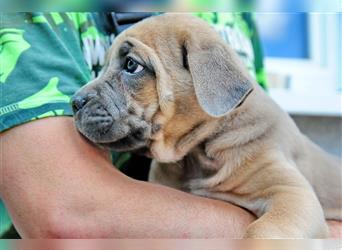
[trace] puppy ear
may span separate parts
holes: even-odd
[[[219,117],[223,116],[241,104],[253,89],[253,86],[243,69],[239,67],[240,62],[227,45],[220,43],[220,41],[214,40],[213,42],[209,42],[204,48],[188,43],[186,47],[187,51],[188,67],[192,77],[196,96],[200,105],[205,112],[214,117]]]

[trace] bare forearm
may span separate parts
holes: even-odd
[[[119,198],[116,193],[111,197],[112,192],[102,198],[103,207],[97,210],[100,215],[102,210],[104,215],[99,217],[95,222],[92,216],[85,216],[82,221],[88,221],[87,229],[92,237],[134,237],[179,238],[220,238],[224,237],[233,238],[238,238],[242,236],[247,226],[255,219],[247,212],[230,204],[198,197],[168,188],[147,183],[136,182],[128,184],[129,193],[127,195],[123,192]],[[100,228],[99,224],[102,225],[103,232],[95,231]],[[66,237],[73,237],[68,231]],[[108,210],[112,213],[106,214]]]
[[[78,237],[88,237],[92,238],[105,237],[113,237],[144,238],[148,237],[159,238],[215,238],[220,237],[237,238],[242,236],[247,226],[254,218],[246,212],[231,205],[219,202],[186,195],[167,188],[161,188],[151,187],[139,184],[130,189],[136,193],[132,195],[116,199],[106,200],[106,204],[103,204],[104,200],[99,199],[100,204],[104,205],[91,212],[80,214],[66,218],[67,223],[60,228],[53,237],[73,238]]]
[[[330,238],[337,238],[341,239],[342,237],[342,222],[340,221],[329,220],[328,222],[327,220],[328,224],[330,233]]]
[[[181,237],[202,238],[220,238],[224,237],[233,238],[238,238],[243,236],[246,228],[254,219],[252,215],[244,210],[230,204],[219,201],[211,200],[183,193],[167,188],[161,187],[157,189],[154,185],[148,184],[140,184],[144,188],[136,191],[137,195],[144,195],[146,198],[139,206],[143,211],[143,215],[155,217],[153,223],[146,224],[147,228],[153,229],[144,236],[159,237],[173,237],[177,238]],[[149,201],[159,205],[157,206],[150,206]],[[136,186],[137,189],[142,187]],[[147,208],[144,212],[145,205]],[[144,221],[140,221],[145,225]],[[158,224],[158,227],[153,226]]]
[[[145,237],[238,237],[242,235],[246,226],[253,218],[250,214],[241,209],[222,202],[201,198],[168,188],[132,180],[122,174],[111,166],[104,153],[85,142],[74,129],[71,118],[50,118],[20,126],[0,135],[2,146],[2,171],[1,194],[21,235],[26,237]]]

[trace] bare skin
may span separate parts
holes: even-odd
[[[0,193],[13,219],[17,229],[23,238],[82,238],[121,237],[142,238],[146,237],[165,238],[241,238],[247,226],[254,220],[254,216],[242,209],[227,203],[198,197],[165,187],[148,183],[136,181],[122,174],[112,166],[108,158],[108,153],[100,150],[91,145],[76,132],[71,118],[65,117],[57,117],[39,120],[22,125],[0,134],[0,153],[1,172]],[[331,222],[331,227],[334,237],[341,236],[341,223]]]
[[[106,152],[101,151],[90,144],[75,131],[72,118],[60,117],[58,118],[49,118],[25,124],[14,128],[0,135],[1,145],[1,195],[14,221],[15,225],[22,237],[35,238],[88,238],[111,237],[173,237],[177,238],[200,237],[241,237],[246,227],[254,218],[251,214],[235,206],[222,202],[198,197],[165,187],[148,183],[136,181],[122,174],[111,165]]]

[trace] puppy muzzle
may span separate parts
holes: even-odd
[[[83,135],[92,142],[100,146],[117,151],[129,151],[148,146],[151,132],[151,126],[144,120],[132,111],[128,112],[129,108],[122,96],[119,97],[117,92],[111,95],[109,91],[106,95],[100,95],[93,92],[87,92],[79,91],[72,99],[71,103],[73,108],[76,127],[80,132]]]

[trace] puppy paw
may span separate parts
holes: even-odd
[[[309,237],[305,234],[304,229],[300,230],[294,226],[288,225],[287,226],[285,222],[277,224],[275,223],[257,220],[253,223],[249,225],[245,234],[243,238],[252,239],[300,239],[307,238]]]

